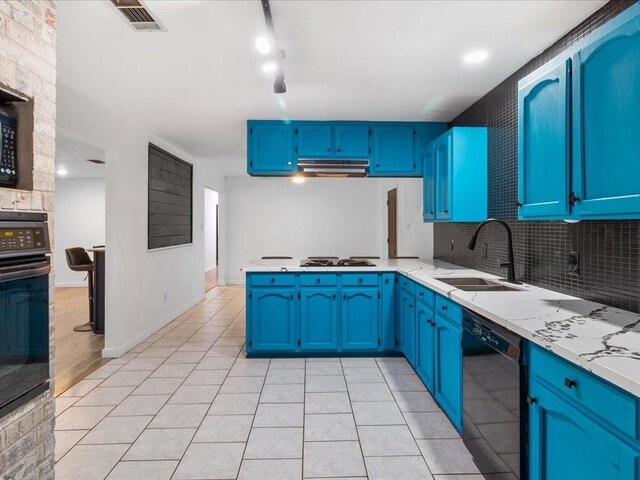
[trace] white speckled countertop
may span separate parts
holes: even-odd
[[[478,271],[434,260],[373,260],[377,267],[299,267],[300,260],[260,260],[253,262],[242,269],[246,272],[348,272],[367,271],[372,272],[391,271],[400,273],[507,328],[517,334],[592,372],[636,396],[640,396],[640,314],[630,312],[525,284],[519,285],[520,291],[496,292],[474,292],[464,291],[437,280],[436,277],[480,277],[496,280],[497,277]]]

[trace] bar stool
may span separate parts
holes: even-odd
[[[83,272],[87,272],[88,282],[89,318],[89,323],[74,327],[73,330],[79,332],[87,332],[93,330],[93,284],[93,278],[94,264],[84,248],[80,247],[75,247],[73,248],[65,249],[65,255],[68,266],[72,271]]]

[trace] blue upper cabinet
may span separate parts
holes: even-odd
[[[370,175],[374,176],[413,175],[417,170],[417,166],[414,156],[414,138],[417,134],[416,128],[412,125],[384,124],[373,126],[373,155],[370,166]]]
[[[548,70],[520,87],[518,91],[518,137],[519,163],[518,167],[519,203],[519,217],[522,219],[544,217],[557,217],[566,218],[569,212],[570,150],[569,140],[570,98],[570,87],[568,83],[568,73],[570,66],[570,60],[566,59],[556,64],[551,64]]]
[[[482,221],[487,218],[487,129],[483,127],[454,127],[439,137],[428,146],[425,152],[423,177],[424,199],[423,219],[427,222],[471,222]]]
[[[637,138],[640,130],[640,15],[636,14],[618,25],[598,30],[591,42],[579,49],[573,56],[573,141],[574,153],[573,190],[576,198],[574,208],[575,215],[580,218],[640,218],[640,143]],[[621,17],[626,18],[624,12]]]
[[[299,123],[295,125],[294,132],[296,139],[296,151],[298,158],[329,158],[333,157],[333,131],[332,126],[322,122],[311,122],[307,123]]]
[[[280,121],[248,121],[248,173],[254,175],[287,175],[292,174],[298,169],[294,154],[293,138],[294,134],[292,124]]]
[[[334,128],[335,158],[344,159],[368,159],[371,151],[370,142],[370,137],[371,129],[365,125],[355,124],[336,124]]]
[[[519,218],[524,219],[640,219],[640,182],[636,181],[640,173],[640,144],[637,139],[640,126],[640,4],[636,4],[593,32],[572,48],[519,82]]]

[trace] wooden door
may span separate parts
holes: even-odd
[[[388,248],[388,258],[396,258],[398,254],[397,247],[397,189],[392,190],[388,191],[387,196],[388,218],[388,234],[387,238]]]

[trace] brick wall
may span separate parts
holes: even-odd
[[[50,216],[50,235],[53,243],[54,171],[55,141],[55,91],[56,71],[55,36],[56,8],[54,0],[0,0],[0,83],[33,99],[34,104],[33,169],[33,191],[8,190],[0,188],[0,210],[18,210],[47,211]],[[54,479],[54,405],[51,390],[19,409],[0,419],[0,473],[2,480],[35,479]],[[53,367],[53,308],[50,304],[50,358]],[[53,300],[53,289],[51,288],[51,303]],[[50,285],[54,285],[52,274]]]

